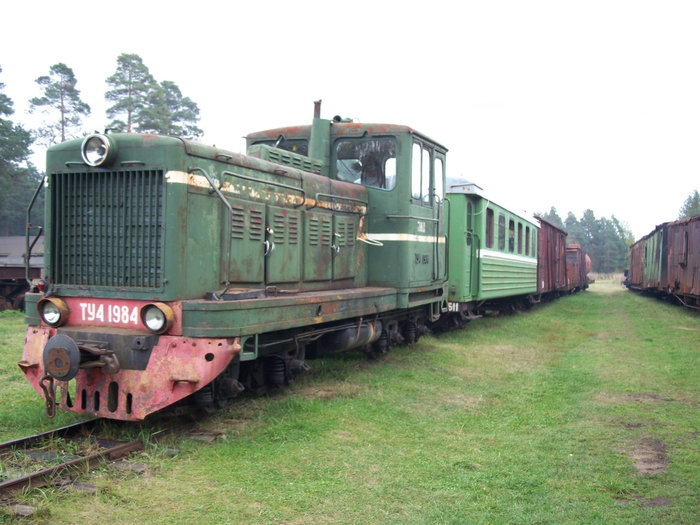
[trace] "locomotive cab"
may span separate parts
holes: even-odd
[[[433,309],[431,316],[436,318],[445,307],[445,288],[447,275],[444,192],[447,148],[406,126],[349,122],[336,117],[331,122],[317,117],[312,126],[295,126],[252,133],[247,136],[248,154],[266,157],[284,158],[276,150],[286,150],[290,164],[295,154],[302,151],[317,155],[318,169],[333,180],[346,182],[366,188],[368,207],[366,233],[360,239],[367,247],[368,286],[394,287],[397,291],[397,307],[404,308],[429,304]]]

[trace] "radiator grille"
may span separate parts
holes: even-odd
[[[51,256],[54,282],[59,284],[143,288],[158,288],[162,286],[162,261],[164,176],[161,170],[121,170],[109,172],[51,174],[50,181],[52,208],[52,249]]]

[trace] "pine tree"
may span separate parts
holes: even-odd
[[[694,190],[694,192],[689,195],[684,202],[684,203],[679,212],[679,219],[688,218],[700,214],[700,194],[698,190]]]
[[[188,97],[183,97],[179,87],[172,81],[157,83],[138,55],[132,54],[123,54],[117,59],[118,67],[114,75],[107,79],[107,84],[113,88],[105,94],[105,98],[115,103],[107,111],[108,118],[112,118],[118,115],[125,115],[127,121],[113,120],[109,127],[119,131],[150,133],[195,138],[202,135],[202,130],[196,126],[199,119],[199,107]]]
[[[163,135],[179,136],[187,138],[195,138],[202,135],[202,130],[197,127],[196,123],[199,118],[199,107],[188,97],[183,97],[179,88],[173,81],[164,81],[152,89],[148,96],[147,103],[143,110],[140,121],[137,126],[137,131],[155,133]]]
[[[138,122],[135,123],[135,131],[142,133],[153,133],[163,135],[169,135],[172,124],[171,114],[167,106],[164,89],[158,84],[154,84],[148,94],[144,106],[139,115]]]
[[[199,119],[199,110],[198,105],[189,98],[183,96],[178,86],[173,81],[164,81],[160,84],[164,92],[165,99],[165,103],[170,113],[170,121],[171,127],[167,134],[189,138],[199,137],[204,133],[195,125]]]
[[[37,135],[43,144],[50,145],[58,141],[63,142],[72,137],[72,130],[80,126],[82,122],[82,117],[90,114],[90,107],[80,99],[80,92],[76,87],[77,80],[72,69],[61,62],[50,67],[49,75],[37,78],[35,82],[41,86],[43,93],[43,97],[35,97],[30,100],[30,113],[39,108],[48,115],[56,115],[52,122],[47,122],[37,131]]]
[[[553,205],[548,212],[543,214],[537,214],[541,217],[552,224],[561,229],[564,230],[565,228],[564,224],[561,218],[558,214],[556,209]]]
[[[628,266],[629,247],[634,241],[633,235],[625,224],[621,222],[613,215],[610,220],[604,217],[597,219],[593,211],[587,208],[579,221],[572,212],[568,213],[563,227],[567,232],[567,244],[579,243],[592,259],[592,271],[607,273],[621,271]],[[548,221],[556,224],[557,217],[556,210],[553,206],[549,213],[541,215]]]
[[[585,245],[586,240],[584,234],[583,228],[582,227],[575,216],[572,212],[568,212],[568,214],[564,224],[565,224],[565,228],[568,234],[567,239],[567,243],[571,244],[574,243],[580,244],[585,249]]]
[[[20,125],[16,125],[10,120],[6,118],[14,114],[13,101],[1,91],[5,88],[5,83],[0,83],[0,176],[16,168],[18,164],[26,160],[30,152],[29,148],[32,142],[31,134]],[[0,66],[0,73],[3,71]]]
[[[126,121],[115,119],[108,126],[117,131],[132,132],[143,117],[143,113],[148,104],[149,96],[153,90],[157,88],[157,83],[139,56],[135,54],[121,54],[117,59],[117,71],[105,81],[111,89],[105,93],[105,99],[114,104],[107,109],[107,117],[112,118],[123,115]]]

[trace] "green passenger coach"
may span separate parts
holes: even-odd
[[[446,198],[449,203],[449,271],[448,296],[450,312],[458,313],[463,320],[475,317],[483,308],[498,308],[503,304],[513,304],[513,298],[521,295],[524,300],[537,292],[537,244],[538,226],[531,221],[497,204],[480,194],[475,184],[468,183],[455,185],[450,188]]]

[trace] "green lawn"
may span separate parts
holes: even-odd
[[[411,347],[395,348],[384,360],[369,362],[356,352],[312,362],[312,370],[284,393],[270,398],[246,399],[197,423],[200,428],[222,434],[211,444],[179,438],[168,444],[180,451],[174,456],[161,445],[133,458],[149,466],[146,474],[124,474],[101,468],[85,478],[100,489],[96,495],[50,489],[24,495],[22,501],[40,507],[39,522],[57,523],[443,523],[700,523],[700,380],[700,317],[681,308],[632,294],[610,281],[596,283],[590,290],[516,315],[478,320],[462,331],[426,337]],[[43,405],[16,368],[24,336],[19,314],[0,314],[2,401],[0,405],[0,433],[3,439],[57,425],[43,420]],[[155,421],[133,430],[148,432],[158,427]],[[76,419],[64,414],[61,423]]]

